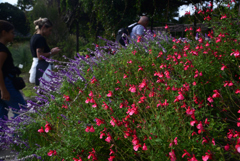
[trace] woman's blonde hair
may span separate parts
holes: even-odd
[[[36,30],[41,29],[44,25],[47,29],[48,28],[53,26],[51,21],[47,18],[41,18],[40,16],[40,18],[34,21],[35,28]]]

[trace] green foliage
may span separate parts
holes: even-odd
[[[33,10],[32,10],[28,12],[28,16],[31,28],[31,33],[34,34],[35,32],[35,27],[33,23],[34,21],[40,17],[45,17],[49,19],[53,24],[53,28],[52,33],[47,39],[48,45],[52,48],[57,46],[62,49],[60,53],[56,56],[54,58],[58,60],[61,60],[63,55],[65,55],[71,58],[76,54],[75,45],[76,47],[76,42],[73,35],[70,34],[68,29],[66,25],[61,17],[56,3],[50,4],[45,0],[41,1],[37,1],[39,2],[34,5]]]
[[[200,160],[206,156],[215,160],[239,160],[240,156],[236,146],[240,146],[239,139],[239,122],[238,114],[240,99],[239,93],[240,88],[239,81],[240,74],[239,69],[239,29],[235,20],[238,18],[233,9],[226,13],[221,11],[221,17],[226,14],[226,18],[216,19],[211,23],[215,26],[213,34],[209,33],[210,40],[204,40],[201,32],[199,32],[199,40],[194,40],[193,31],[189,31],[187,39],[175,40],[168,39],[159,33],[154,34],[148,33],[140,42],[121,49],[113,56],[106,55],[106,47],[96,47],[96,52],[100,52],[104,57],[89,58],[82,62],[77,69],[81,69],[85,74],[86,83],[81,80],[72,83],[64,81],[60,90],[54,93],[55,100],[48,96],[50,103],[36,113],[28,114],[36,121],[30,123],[27,127],[23,125],[21,130],[25,132],[21,137],[23,141],[28,141],[30,148],[26,148],[21,154],[35,153],[45,159],[70,160],[79,156],[86,161],[90,154],[100,160],[106,160],[111,156],[115,156],[115,160],[157,160],[188,160],[196,158]],[[51,127],[50,132],[36,133],[43,125]],[[48,150],[56,150],[58,155],[47,156]],[[216,21],[221,22],[219,26],[214,25]],[[31,131],[32,135],[26,135],[27,131]],[[230,144],[229,150],[223,147]],[[39,144],[41,148],[36,147],[35,143]],[[100,126],[98,118],[103,122]],[[67,65],[71,67],[73,61]],[[146,145],[148,150],[142,149]],[[102,63],[96,64],[91,61]],[[135,147],[139,145],[139,150]],[[112,150],[114,154],[109,154]]]
[[[29,29],[24,12],[19,9],[15,6],[12,5],[8,3],[0,3],[0,18],[1,20],[5,20],[11,22],[14,26],[16,31],[17,31],[23,35],[25,35],[29,33]]]
[[[14,43],[14,45],[10,46],[9,49],[12,54],[13,60],[14,60],[14,64],[15,66],[19,66],[20,63],[21,65],[22,63],[23,67],[22,71],[24,72],[28,72],[30,70],[32,62],[32,57],[30,49],[30,45],[29,42],[23,42],[19,43]]]

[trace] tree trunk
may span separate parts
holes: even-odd
[[[238,12],[238,16],[240,16],[240,0],[238,0],[239,6]]]
[[[195,38],[196,34],[196,25],[197,21],[196,16],[196,12],[195,10],[194,17],[194,25],[193,29],[194,31],[193,35]]]
[[[76,21],[76,49],[78,53],[79,51],[79,23],[80,22]]]
[[[153,22],[153,16],[151,19],[151,31],[153,34],[153,24],[154,20]]]

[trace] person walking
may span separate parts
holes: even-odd
[[[0,72],[0,119],[8,120],[7,116],[9,111],[4,108],[9,108],[9,106],[17,110],[21,109],[20,108],[19,104],[23,105],[27,105],[21,93],[15,87],[12,80],[18,73],[16,73],[16,68],[14,65],[12,55],[8,48],[6,46],[8,43],[13,41],[14,37],[14,26],[10,23],[8,21],[0,20]],[[19,114],[14,113],[14,117],[15,117]]]
[[[38,18],[40,19],[34,21],[35,28],[36,30],[35,34],[31,37],[30,43],[30,47],[33,58],[33,62],[31,68],[29,72],[30,73],[29,82],[31,83],[35,83],[37,86],[40,85],[39,77],[40,79],[41,77],[47,81],[48,81],[52,80],[46,75],[51,73],[48,72],[48,70],[52,70],[52,64],[48,63],[42,56],[49,58],[53,55],[55,55],[59,53],[60,49],[57,47],[50,49],[46,41],[45,37],[47,37],[51,34],[52,30],[52,26],[53,26],[50,20],[46,18]]]

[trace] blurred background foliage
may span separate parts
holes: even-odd
[[[116,33],[120,28],[125,27],[133,23],[138,21],[141,15],[147,15],[150,19],[149,28],[164,26],[168,24],[172,25],[177,24],[184,24],[201,23],[204,19],[196,14],[186,15],[178,18],[179,7],[183,5],[193,4],[197,6],[206,3],[205,7],[201,7],[204,12],[207,7],[207,1],[203,0],[133,0],[103,0],[96,0],[92,1],[86,0],[18,0],[16,7],[8,3],[0,3],[0,18],[9,21],[13,23],[17,32],[14,44],[15,43],[23,43],[23,45],[18,45],[18,49],[22,51],[27,51],[27,46],[29,43],[30,37],[35,33],[35,27],[32,22],[40,17],[47,17],[53,22],[53,34],[47,38],[48,43],[51,48],[57,46],[62,49],[61,53],[53,58],[61,60],[63,55],[72,58],[79,52],[80,54],[84,54],[88,48],[93,49],[96,44],[104,45],[104,42],[97,37],[100,36],[109,40],[115,40]],[[219,16],[218,9],[217,7],[214,11],[214,16]],[[237,1],[235,7],[239,7],[239,1]],[[21,60],[31,59],[31,54],[28,58]],[[16,62],[19,64],[24,64],[24,62]],[[214,2],[220,2],[223,0],[217,0]],[[24,53],[23,57],[27,55]]]

